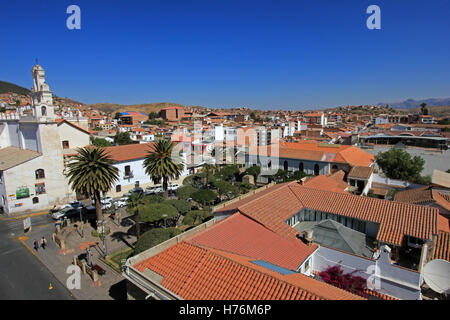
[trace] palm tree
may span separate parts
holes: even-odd
[[[139,240],[140,236],[140,229],[139,212],[139,208],[140,206],[145,204],[144,197],[142,193],[132,193],[130,197],[127,200],[127,208],[126,210],[130,213],[134,214],[135,218],[136,230],[137,240]]]
[[[171,153],[176,144],[169,140],[161,140],[154,144],[152,150],[149,151],[145,159],[143,164],[146,174],[154,181],[162,178],[163,182],[163,189],[165,193],[164,197],[168,200],[168,179],[177,179],[180,175],[182,170],[182,162],[178,155]]]
[[[68,172],[69,182],[72,186],[72,189],[78,193],[90,196],[94,198],[97,217],[97,229],[99,229],[99,222],[103,217],[100,200],[101,194],[109,191],[115,183],[117,181],[119,181],[118,169],[113,166],[114,161],[105,153],[104,149],[93,147],[77,148],[78,154],[71,157],[71,161],[68,165]]]

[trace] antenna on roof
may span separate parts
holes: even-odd
[[[38,58],[35,58],[35,61],[37,65],[38,63]]]

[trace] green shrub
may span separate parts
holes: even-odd
[[[198,210],[193,210],[189,212],[188,212],[184,218],[183,220],[183,224],[185,225],[189,225],[200,224],[212,218],[213,216],[210,211]]]
[[[166,220],[172,219],[178,216],[178,212],[176,208],[168,204],[162,203],[156,203],[145,206],[141,207],[139,211],[139,218],[141,222],[156,222],[162,220],[164,214],[168,216],[165,217]]]
[[[188,201],[184,200],[178,200],[173,199],[165,201],[165,203],[171,205],[176,208],[179,214],[184,215],[191,210],[191,205]]]
[[[217,193],[211,190],[198,190],[192,194],[192,199],[197,202],[203,205],[211,204],[217,197]]]
[[[140,239],[137,242],[135,248],[134,253],[137,254],[155,246],[181,233],[181,231],[175,228],[156,228],[148,231],[141,235]]]
[[[181,187],[176,190],[176,194],[178,198],[182,200],[186,200],[192,197],[192,194],[199,190],[189,185],[184,185],[186,186]]]
[[[155,195],[149,195],[144,197],[144,200],[147,204],[160,203],[164,202],[166,200],[163,197]]]

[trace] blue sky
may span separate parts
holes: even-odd
[[[408,0],[373,1],[356,0],[260,1],[142,0],[114,1],[109,0],[67,1],[4,1],[0,14],[0,32],[2,43],[0,54],[0,80],[10,81],[28,88],[32,87],[31,70],[37,57],[46,71],[47,81],[55,94],[88,103],[109,102],[128,104],[158,102],[174,102],[186,105],[199,105],[215,107],[232,107],[245,106],[267,109],[281,109],[323,108],[351,104],[367,104],[402,100],[408,98],[450,97],[450,0]],[[76,3],[81,9],[81,30],[67,30],[66,25],[66,7]],[[381,30],[368,30],[366,8],[374,3],[381,8]]]

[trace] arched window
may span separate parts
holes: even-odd
[[[271,161],[269,161],[268,166],[269,170],[270,169],[272,165]]]
[[[37,169],[35,172],[36,179],[41,179],[45,178],[45,173],[44,169]]]
[[[304,171],[304,167],[303,162],[300,162],[299,167],[299,171],[303,172]]]
[[[316,164],[314,166],[314,175],[318,176],[319,174],[319,166],[320,165]]]
[[[42,116],[46,116],[47,114],[47,112],[45,111],[47,111],[45,106],[42,106],[41,108],[41,112]]]
[[[287,171],[288,171],[288,161],[284,161],[284,170]]]
[[[34,204],[40,203],[39,202],[39,198],[37,197],[33,197],[32,202]]]

